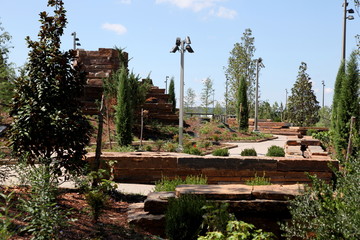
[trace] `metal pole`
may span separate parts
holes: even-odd
[[[324,79],[322,82],[323,87],[322,98],[322,108],[324,108],[324,86],[325,88]]]
[[[259,59],[257,59],[256,66],[256,87],[255,85],[256,89],[255,102],[255,115],[254,128],[254,132],[258,132],[259,131],[258,128],[258,86],[259,70]]]
[[[72,36],[73,34],[73,49],[76,50],[76,32],[73,32]]]
[[[346,27],[347,11],[347,4],[348,6],[347,0],[344,0],[344,8],[343,25],[343,36],[342,53],[342,60],[345,61],[346,55]]]
[[[165,90],[165,94],[167,94],[167,83],[169,76],[166,76],[165,85],[166,83]]]
[[[226,76],[226,91],[225,106],[225,123],[227,119],[228,109],[228,76]]]
[[[180,62],[180,100],[179,119],[179,149],[182,150],[183,150],[183,108],[184,90],[184,48],[184,41],[181,41],[180,48],[181,61]]]

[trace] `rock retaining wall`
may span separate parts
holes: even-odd
[[[306,159],[299,157],[286,158],[276,157],[226,157],[204,156],[197,156],[179,153],[165,153],[143,152],[122,153],[118,152],[104,152],[101,157],[102,165],[109,161],[116,161],[114,168],[115,180],[119,182],[130,183],[153,183],[165,176],[171,179],[177,176],[184,178],[189,175],[202,175],[208,177],[208,184],[239,183],[243,183],[256,175],[270,178],[272,184],[282,184],[311,183],[306,173],[316,175],[321,179],[330,182],[334,176],[333,172],[329,166],[332,166],[338,170],[338,162],[326,156]],[[91,163],[94,159],[95,153],[87,153],[87,160]]]

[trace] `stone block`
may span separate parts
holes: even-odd
[[[329,163],[330,164],[337,169],[338,169],[338,161],[334,161],[329,158],[327,159],[307,159],[303,158],[295,159],[297,158],[291,159],[281,158],[283,159],[278,159],[278,168],[277,166],[278,171],[298,171],[309,172],[313,171],[320,172],[330,172],[333,170],[328,167]]]
[[[251,199],[252,186],[243,185],[237,184],[228,184],[224,185],[180,185],[176,187],[176,196],[178,197],[184,194],[194,194],[203,196],[209,200],[240,200]]]
[[[258,199],[277,200],[284,200],[293,199],[304,191],[304,185],[297,184],[295,185],[269,185],[253,186],[252,195],[254,199]]]
[[[175,192],[153,192],[148,194],[147,198],[144,203],[144,210],[145,212],[149,212],[151,214],[164,214],[166,211],[168,204],[168,200],[171,198],[175,198]]]
[[[229,203],[229,210],[237,215],[242,216],[248,215],[253,216],[260,216],[258,215],[265,217],[265,216],[278,215],[278,216],[283,215],[288,215],[289,210],[288,209],[288,201],[276,200],[258,199],[254,199],[256,200],[252,200],[224,201],[228,203]]]

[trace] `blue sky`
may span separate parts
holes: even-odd
[[[285,103],[285,88],[290,92],[296,78],[301,61],[308,63],[308,69],[318,101],[322,104],[322,88],[321,81],[325,80],[325,105],[331,106],[334,82],[341,58],[343,11],[341,0],[303,0],[299,1],[271,0],[152,0],[64,0],[69,24],[62,39],[62,46],[64,50],[72,48],[72,32],[76,31],[83,49],[92,50],[117,46],[125,49],[131,58],[129,66],[134,72],[145,78],[149,73],[155,84],[164,88],[166,76],[175,77],[176,96],[179,97],[180,54],[168,52],[174,46],[176,37],[184,38],[190,36],[195,54],[185,53],[185,89],[192,87],[200,99],[202,80],[209,77],[214,81],[215,99],[222,102],[225,90],[225,80],[224,69],[227,65],[229,54],[236,42],[240,42],[245,29],[250,28],[255,38],[255,57],[261,57],[265,66],[260,73],[260,100],[276,101]],[[47,9],[47,0],[13,0],[1,2],[0,19],[3,26],[13,37],[10,61],[19,66],[25,64],[28,51],[24,38],[29,35],[35,41],[39,28],[39,13]],[[347,22],[347,57],[356,47],[356,38],[360,18],[355,11],[355,19]],[[353,1],[349,1],[349,8],[355,8]]]

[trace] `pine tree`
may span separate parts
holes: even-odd
[[[359,87],[360,81],[359,76],[359,72],[356,52],[354,51],[351,55],[346,68],[346,74],[342,82],[341,87],[340,96],[337,101],[337,115],[335,133],[335,146],[338,158],[343,158],[346,149],[349,137],[350,127],[350,120],[352,116],[357,117],[358,120],[360,116],[360,107],[358,99],[359,99]],[[359,123],[354,127],[359,130]]]
[[[339,68],[336,79],[334,89],[333,101],[332,106],[331,126],[332,131],[336,131],[337,117],[338,110],[337,112],[337,110],[338,104],[340,100],[341,91],[343,79],[345,78],[345,61],[342,61]]]
[[[175,113],[176,109],[176,105],[175,88],[174,77],[172,77],[170,81],[169,88],[169,103],[173,104],[172,105],[172,112]]]
[[[26,76],[17,79],[14,99],[11,108],[11,114],[14,120],[10,132],[10,140],[14,154],[27,157],[27,163],[33,164],[36,159],[40,160],[61,174],[60,167],[74,171],[79,169],[84,163],[83,156],[86,152],[84,147],[89,143],[91,126],[82,113],[79,100],[85,83],[84,75],[75,69],[71,62],[75,57],[75,51],[71,50],[66,52],[60,50],[61,41],[60,40],[67,22],[62,0],[48,0],[48,6],[54,8],[54,16],[50,16],[45,12],[40,13],[41,28],[39,34],[39,41],[32,41],[28,36],[26,40],[30,49],[29,56],[29,62],[25,70]]]
[[[306,63],[302,62],[299,68],[299,71],[297,79],[292,89],[291,90],[292,94],[288,100],[288,120],[298,126],[311,126],[315,124],[319,121],[319,112],[320,107],[315,95],[312,89],[312,84],[310,78],[306,72],[307,68]]]
[[[242,76],[240,80],[240,84],[238,89],[237,100],[237,118],[240,132],[241,131],[247,131],[248,129],[248,125],[249,113],[247,95],[247,85],[246,80],[244,76]]]
[[[116,135],[119,146],[126,146],[131,144],[132,140],[132,108],[129,84],[127,80],[127,71],[125,67],[123,67],[117,71],[116,75],[118,78],[117,102],[116,109],[115,123],[116,125]]]

